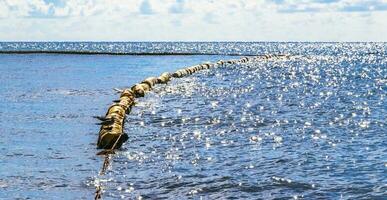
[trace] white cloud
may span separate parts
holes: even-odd
[[[1,1],[0,2],[0,7],[1,11],[2,11],[0,15],[2,18],[11,17],[28,17],[33,11],[37,11],[43,13],[47,13],[49,9],[50,5],[51,4],[47,4],[42,0],[32,0],[28,1],[18,0],[3,0]]]
[[[236,0],[162,0],[131,0],[126,1],[112,0],[60,0],[48,2],[41,0],[0,0],[0,40],[122,40],[126,41],[141,40],[153,41],[160,40],[174,41],[178,40],[191,41],[203,40],[208,41],[216,40],[283,41],[387,41],[387,26],[383,19],[387,19],[387,0],[371,0],[361,1],[357,0],[327,1],[316,0],[312,1],[279,0],[274,1]]]

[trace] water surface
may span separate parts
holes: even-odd
[[[268,52],[293,53],[292,59],[263,61],[245,64],[229,65],[200,72],[185,78],[172,80],[168,85],[160,85],[141,99],[128,117],[125,129],[130,139],[117,154],[107,175],[97,176],[103,160],[95,155],[95,146],[99,128],[92,116],[104,114],[111,101],[119,97],[112,88],[125,88],[148,77],[207,61],[235,58],[220,55],[172,56],[136,56],[37,54],[0,54],[0,199],[22,198],[45,199],[60,197],[67,199],[93,199],[96,183],[104,186],[104,198],[195,199],[237,198],[250,199],[294,198],[317,199],[385,199],[387,190],[386,97],[387,82],[386,45],[382,43],[308,43],[300,44],[262,43],[252,44],[246,43],[242,49],[251,49],[255,46],[261,46],[263,50],[255,49],[256,55]]]

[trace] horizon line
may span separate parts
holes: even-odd
[[[172,42],[187,43],[210,43],[208,42],[217,43],[387,43],[387,41],[307,41],[309,40],[301,41],[280,41],[282,40],[276,41],[271,40],[269,41],[261,41],[257,40],[253,41],[253,40],[249,41],[233,40],[212,40],[214,41],[206,40],[199,41],[191,40],[158,40],[160,41],[154,40],[100,40],[4,40],[0,40],[0,43],[14,43],[23,42],[27,43],[29,42],[33,43],[56,42],[66,43],[77,42],[81,43],[82,42],[108,43],[141,43],[139,42],[146,43],[168,43]]]

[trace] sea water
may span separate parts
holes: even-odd
[[[0,70],[0,199],[54,199],[93,199],[96,185],[103,185],[103,198],[108,199],[148,199],[222,199],[226,198],[255,199],[291,198],[298,199],[384,199],[387,194],[387,131],[386,127],[387,47],[384,43],[148,43],[0,43]],[[259,55],[268,53],[291,55],[288,59],[274,59],[248,63],[228,65],[198,72],[188,77],[173,80],[166,85],[158,85],[143,98],[139,98],[136,105],[126,119],[125,131],[130,138],[113,157],[107,174],[103,176],[98,175],[104,159],[95,155],[99,127],[93,115],[104,115],[109,105],[120,96],[112,88],[126,88],[146,78],[204,62],[240,58],[234,55]],[[61,51],[61,54],[41,53],[17,54],[13,51]],[[109,53],[114,55],[82,55],[82,52]],[[140,52],[141,56],[120,54],[134,54]],[[64,50],[75,54],[63,54]]]

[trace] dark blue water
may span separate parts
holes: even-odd
[[[125,130],[130,138],[113,158],[112,165],[105,177],[97,175],[104,160],[96,155],[95,147],[99,128],[92,116],[104,114],[109,104],[119,96],[111,89],[128,87],[148,77],[200,63],[235,58],[221,55],[165,56],[66,55],[62,54],[0,54],[0,199],[28,198],[37,199],[93,199],[96,184],[104,187],[103,197],[107,199],[125,198],[180,199],[195,198],[214,199],[218,198],[265,199],[281,198],[312,199],[384,199],[387,194],[387,149],[386,112],[387,70],[386,43],[236,43],[192,43],[143,43],[150,48],[141,51],[154,52],[157,45],[160,52],[186,51],[188,45],[202,47],[191,51],[247,54],[282,53],[293,53],[290,59],[262,61],[245,64],[229,65],[200,72],[185,78],[172,80],[168,85],[158,86],[144,98],[138,99],[138,103],[127,118]],[[1,43],[1,48],[26,48],[16,46],[25,43]],[[140,43],[106,43],[117,49],[120,45],[135,46]],[[60,50],[73,48],[58,42],[63,46]],[[53,43],[39,43],[38,46],[49,46]],[[86,43],[101,47],[101,43]],[[125,52],[136,52],[129,48]]]

